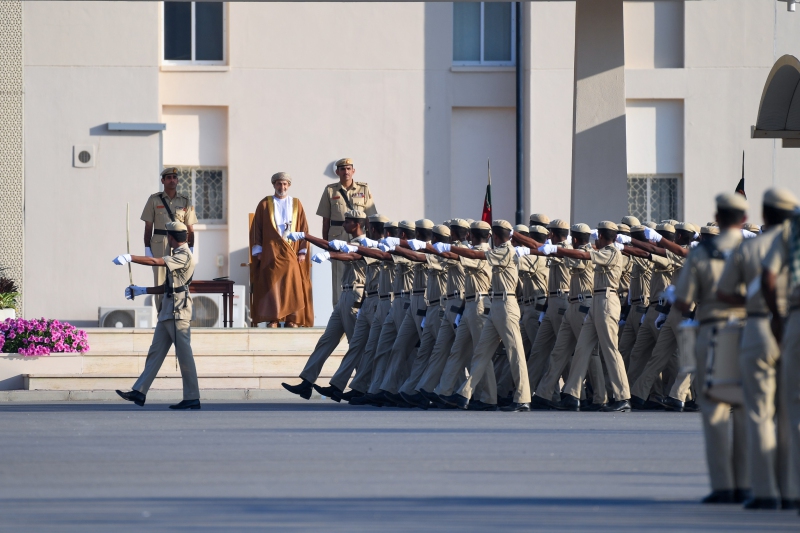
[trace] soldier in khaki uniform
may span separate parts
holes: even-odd
[[[351,210],[358,210],[363,212],[368,216],[375,215],[377,211],[369,188],[366,183],[354,181],[355,168],[353,158],[344,158],[336,161],[336,172],[339,177],[339,182],[328,185],[323,192],[316,214],[323,217],[323,228],[322,235],[329,240],[349,240],[343,225],[346,211]],[[332,265],[332,283],[333,305],[335,306],[341,294],[341,280],[345,266],[342,262],[334,261]]]
[[[165,227],[171,254],[160,257],[134,256],[127,254],[115,258],[113,262],[119,265],[134,263],[164,268],[166,272],[166,282],[155,287],[128,286],[125,291],[126,297],[131,300],[136,296],[147,294],[159,294],[165,296],[158,315],[158,321],[147,357],[144,370],[130,392],[115,391],[124,399],[143,407],[149,388],[157,375],[171,346],[175,345],[183,383],[183,399],[180,403],[170,406],[171,409],[200,409],[199,390],[196,368],[192,353],[190,325],[192,313],[192,303],[188,287],[195,268],[195,262],[187,243],[188,229],[185,224],[178,222],[166,222]]]
[[[626,364],[626,368],[630,369],[630,357],[635,344],[642,320],[642,316],[646,313],[649,300],[653,263],[647,258],[635,256],[631,256],[631,275],[627,300],[629,307],[622,333],[620,337],[619,349]],[[646,226],[642,225],[635,225],[631,227],[631,238],[645,241],[644,232]]]
[[[153,194],[148,198],[140,219],[145,222],[144,238],[145,256],[150,257],[162,257],[170,255],[171,251],[167,237],[166,224],[170,222],[178,222],[186,225],[188,234],[188,247],[193,254],[194,240],[193,225],[197,223],[196,214],[189,198],[177,193],[179,171],[177,167],[168,167],[161,172],[161,181],[165,190]],[[163,266],[153,267],[154,283],[157,287],[162,285],[166,279],[166,270]],[[161,301],[162,296],[158,295],[154,297],[158,308]]]
[[[717,285],[723,270],[725,259],[742,241],[741,227],[748,207],[746,199],[740,194],[728,193],[716,196],[717,212],[716,218],[720,228],[720,234],[713,238],[705,239],[689,254],[676,284],[675,304],[681,312],[690,312],[692,302],[696,302],[696,319],[699,323],[695,352],[697,375],[696,382],[699,386],[705,382],[707,351],[715,331],[730,319],[743,319],[745,315],[744,305],[732,306],[717,299]],[[749,497],[750,482],[745,450],[743,445],[746,441],[744,423],[744,408],[710,400],[703,394],[699,394],[697,399],[702,415],[706,446],[706,454],[712,491],[702,503],[741,503]]]

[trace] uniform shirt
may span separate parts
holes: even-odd
[[[345,212],[350,209],[347,205],[345,199],[340,191],[343,187],[339,181],[325,187],[316,214],[319,216],[335,221],[343,222],[345,219]],[[377,213],[371,193],[367,184],[362,182],[352,181],[351,186],[345,191],[346,195],[350,200],[354,209],[362,210],[368,217]]]
[[[427,282],[426,299],[429,303],[440,300],[444,295],[447,285],[447,273],[450,263],[446,260],[444,260],[433,254],[426,254],[426,260],[428,265],[427,272],[428,277]]]
[[[517,262],[522,289],[522,297],[524,301],[547,294],[549,273],[547,257],[532,255],[526,255],[518,258]]]
[[[187,242],[172,250],[172,255],[162,257],[166,265],[167,277],[166,283],[169,288],[176,288],[188,284],[194,272],[196,262],[190,251]],[[158,316],[159,321],[171,320],[177,317],[178,320],[192,320],[192,302],[189,291],[187,290],[179,293],[174,293],[170,296],[166,295],[162,298],[161,309]],[[175,308],[177,310],[176,317],[172,315]]]
[[[412,261],[414,274],[413,281],[413,291],[417,292],[418,291],[427,289],[428,271],[428,262],[418,262]]]
[[[393,261],[384,261],[382,260],[377,263],[377,268],[379,272],[378,277],[378,286],[379,296],[383,297],[392,294],[395,275],[395,266]]]
[[[673,272],[671,280],[677,280],[680,272],[683,267],[686,257],[683,257],[669,250],[665,250],[667,259],[669,259],[673,266]],[[683,249],[688,249],[688,246],[682,246]]]
[[[458,257],[466,273],[465,288],[465,296],[472,296],[478,293],[487,294],[491,286],[492,268],[486,260],[481,260],[462,257]],[[482,243],[472,249],[485,252],[491,249],[489,243]]]
[[[654,303],[658,301],[664,291],[672,283],[672,276],[676,265],[667,257],[658,255],[651,255],[651,259],[654,264],[651,281],[650,290],[650,303]]]
[[[632,258],[623,254],[622,259],[623,268],[622,273],[620,279],[618,290],[620,294],[626,294],[629,290],[631,278],[631,274],[633,266]]]
[[[447,281],[446,294],[451,295],[456,292],[460,292],[463,293],[465,289],[466,275],[463,265],[459,259],[448,259],[446,260],[449,264],[447,271]],[[456,247],[467,247],[467,245],[458,241],[451,246]]]
[[[697,303],[696,314],[697,320],[701,322],[711,319],[725,320],[731,317],[743,318],[745,314],[744,307],[732,306],[718,300],[716,296],[718,283],[725,264],[724,258],[718,259],[712,258],[703,243],[691,251],[678,278],[676,286],[676,299],[689,303],[693,301]],[[723,257],[729,255],[741,242],[743,237],[740,229],[729,229],[723,231],[713,239],[715,247]]]
[[[727,260],[720,279],[718,289],[726,294],[746,296],[746,310],[748,314],[753,313],[768,314],[769,310],[760,289],[760,282],[762,271],[762,264],[773,244],[781,233],[779,227],[771,229],[755,238],[746,239],[735,249]],[[788,269],[782,269],[779,274],[777,287],[778,307],[782,315],[786,313],[786,289],[788,282]]]
[[[365,284],[367,272],[367,264],[376,260],[362,256],[361,259],[354,261],[343,261],[344,267],[344,271],[342,275],[341,282],[342,286],[363,285]],[[359,245],[359,241],[361,237],[350,239],[350,244]]]
[[[197,220],[195,212],[188,197],[178,194],[171,200],[164,192],[153,193],[148,199],[140,218],[143,221],[153,223],[153,229],[165,230],[167,223],[172,221],[165,207],[161,200],[163,198],[172,212],[176,222],[181,222],[188,226],[197,224]],[[165,240],[167,236],[163,236]]]
[[[401,292],[411,293],[413,288],[413,283],[415,271],[414,268],[414,263],[403,257],[395,255],[394,254],[393,259],[395,265],[395,269],[393,289],[394,296],[399,296]]]
[[[382,261],[364,256],[364,259],[367,263],[365,286],[365,292],[368,294],[377,292],[379,289],[379,280],[381,269]]]
[[[594,267],[594,274],[593,287],[595,291],[609,288],[617,291],[624,267],[623,255],[612,243],[602,248],[597,250],[592,249],[588,250]]]
[[[570,271],[565,259],[553,256],[548,256],[547,263],[549,267],[548,286],[548,292],[552,293],[560,290],[565,293],[569,291],[570,285]],[[567,241],[562,241],[561,243],[557,243],[556,246],[570,249],[573,247],[565,242]]]
[[[516,256],[515,249],[509,240],[491,250],[485,252],[487,262],[491,267],[492,274],[491,279],[491,288],[494,294],[515,294],[519,279],[517,264],[515,260]]]
[[[590,260],[567,258],[563,258],[565,265],[569,268],[570,276],[569,295],[570,299],[577,298],[580,293],[586,296],[591,296],[593,288],[594,263]],[[586,244],[577,249],[589,252],[593,250],[591,244]]]
[[[641,302],[645,303],[649,303],[649,295],[652,273],[652,264],[650,260],[645,258],[635,256],[631,258],[632,267],[631,272],[631,278],[629,288],[629,297],[631,302],[637,302],[641,297]]]

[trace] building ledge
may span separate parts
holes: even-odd
[[[161,65],[159,69],[163,72],[226,72],[230,70],[230,65]]]
[[[468,66],[451,66],[451,72],[469,72],[474,73],[478,72],[482,73],[497,72],[515,72],[517,67],[511,66],[490,66],[470,65]]]

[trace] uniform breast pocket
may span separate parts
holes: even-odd
[[[177,208],[174,213],[176,222],[181,222],[181,223],[185,222],[186,216],[187,211],[186,210],[182,208]]]

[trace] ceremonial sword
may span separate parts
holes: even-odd
[[[129,207],[129,203],[126,203],[126,223],[127,245],[127,254],[130,255],[130,217],[129,213],[130,209]],[[128,262],[129,280],[130,286],[133,287],[132,272],[131,264],[132,263]],[[131,290],[131,300],[134,300],[133,290]]]

